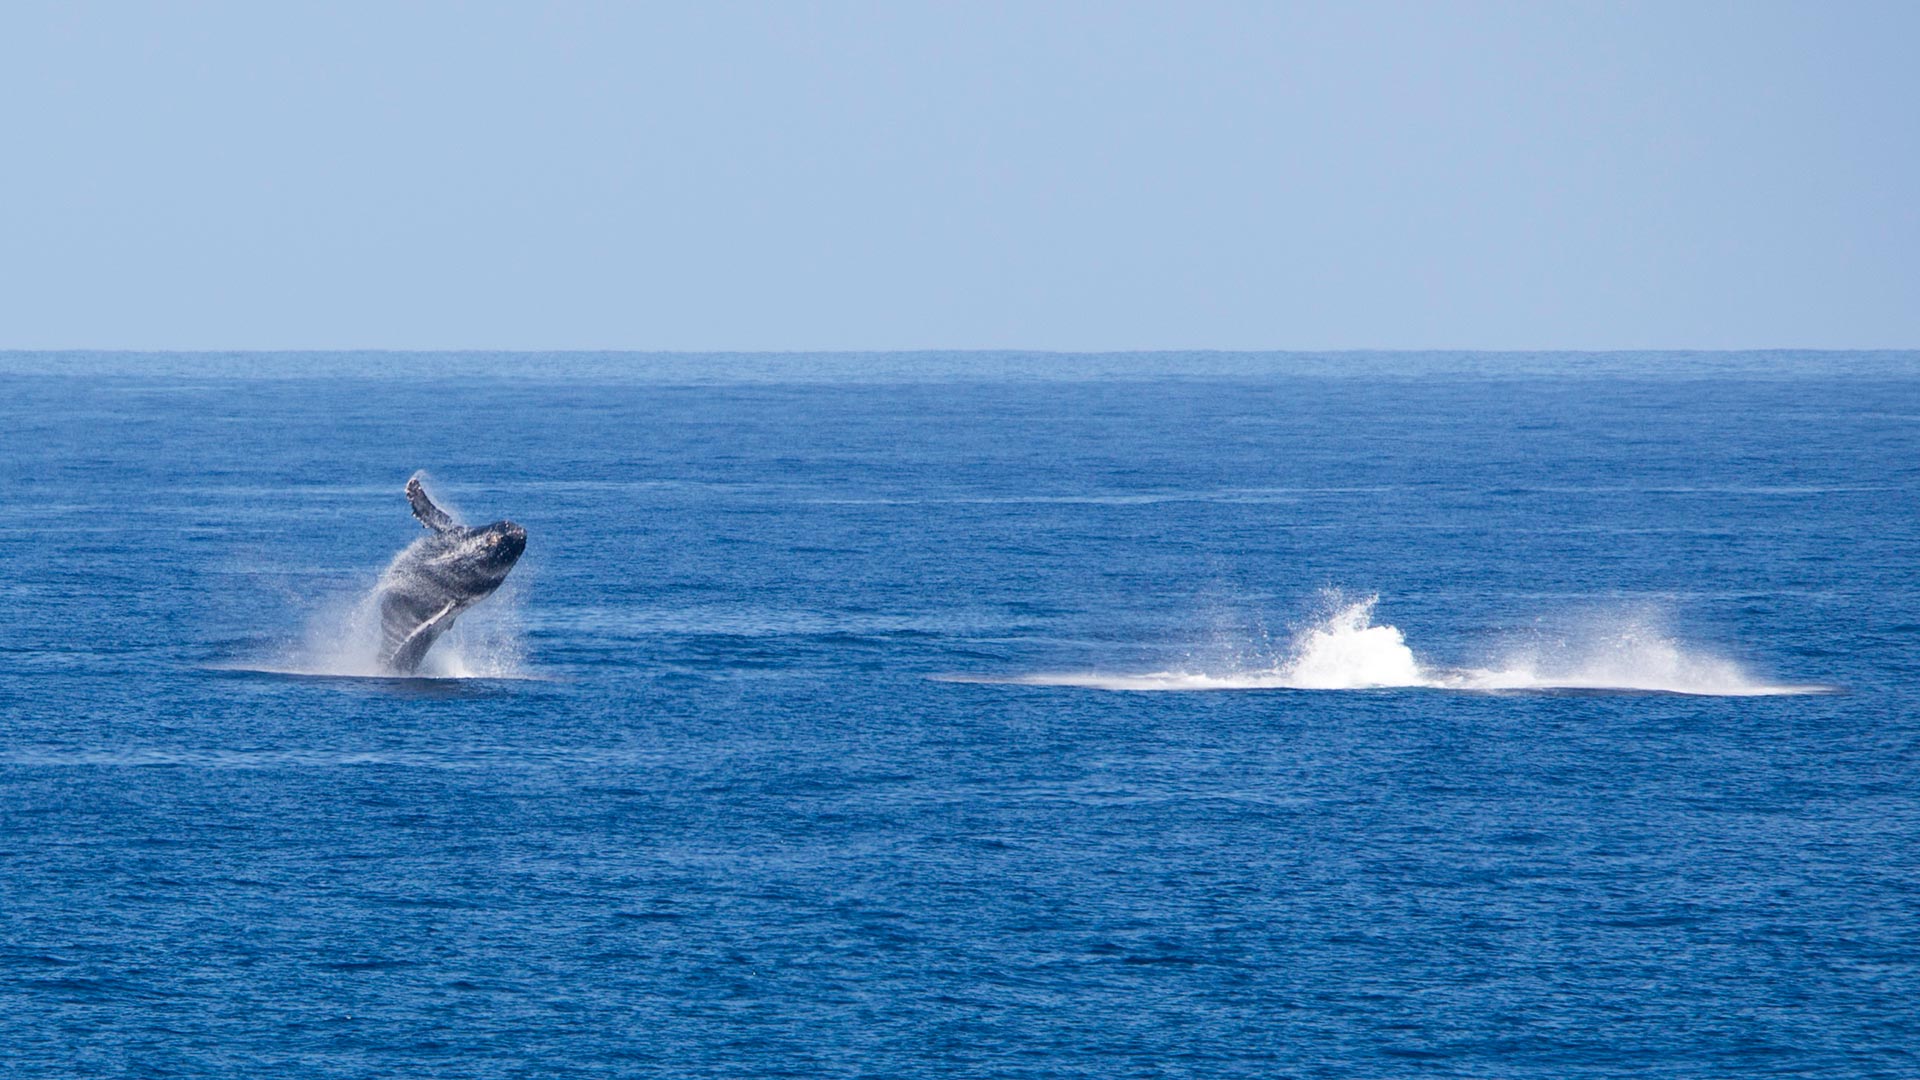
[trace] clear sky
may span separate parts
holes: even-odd
[[[1171,349],[1920,347],[1920,3],[959,3],[83,4],[10,1],[0,9],[0,348]]]

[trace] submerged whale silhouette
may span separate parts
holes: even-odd
[[[414,515],[431,532],[408,547],[389,568],[378,586],[383,640],[380,658],[383,669],[396,674],[414,673],[432,645],[466,609],[497,590],[525,550],[526,532],[520,525],[504,520],[474,529],[460,524],[430,500],[421,482],[422,473],[417,472],[408,480],[405,491]]]

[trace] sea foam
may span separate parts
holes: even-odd
[[[1135,691],[1251,690],[1354,690],[1406,688],[1488,692],[1614,691],[1713,696],[1757,696],[1830,692],[1831,686],[1774,682],[1758,678],[1730,659],[1682,643],[1642,614],[1599,621],[1582,632],[1510,651],[1481,666],[1451,668],[1422,664],[1398,627],[1374,623],[1377,595],[1325,604],[1326,610],[1299,630],[1282,653],[1266,662],[1236,662],[1136,673],[1091,671],[1034,673],[1008,676],[945,675],[942,680]]]

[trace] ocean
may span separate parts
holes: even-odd
[[[1920,353],[1688,354],[0,354],[0,1073],[10,1077],[1597,1077],[1920,1076]],[[401,489],[414,470],[465,521],[523,524],[529,548],[502,591],[469,611],[413,679],[368,668],[368,598],[392,557],[420,534]]]

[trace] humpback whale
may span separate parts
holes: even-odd
[[[430,500],[421,481],[422,473],[416,472],[407,482],[405,492],[414,515],[429,532],[402,552],[388,569],[378,588],[383,641],[380,656],[382,667],[393,674],[411,674],[433,644],[465,610],[497,590],[524,551],[527,536],[522,526],[505,520],[479,527],[463,526]]]

